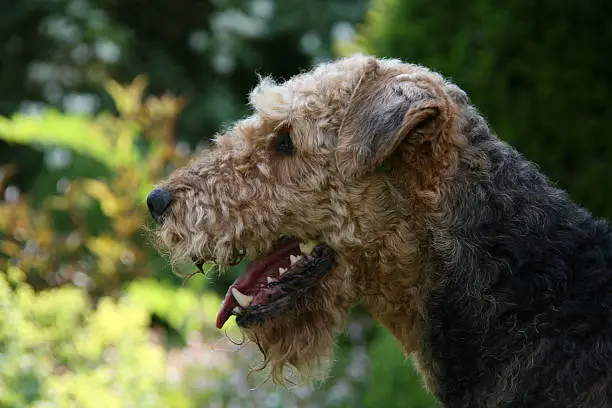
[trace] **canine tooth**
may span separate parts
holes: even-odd
[[[237,301],[241,307],[246,308],[249,306],[253,299],[253,297],[251,296],[246,295],[237,290],[236,288],[232,288],[231,290],[232,294]]]
[[[301,260],[301,255],[296,256],[292,255],[290,255],[290,261],[291,265],[295,264],[300,258]]]
[[[282,268],[282,267],[278,269],[279,275],[280,276],[281,276],[289,269],[285,268]]]
[[[232,309],[232,312],[237,315],[242,314],[243,311],[245,310],[238,306],[237,306]]]
[[[277,282],[277,279],[271,278],[273,277],[268,276],[267,279],[267,283],[269,284],[275,282]]]
[[[315,241],[307,241],[309,242],[299,244],[300,250],[303,254],[309,254],[311,253],[313,249],[317,244]]]

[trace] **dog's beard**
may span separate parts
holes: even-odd
[[[340,278],[332,274],[323,279],[315,290],[310,292],[301,307],[291,309],[288,314],[278,314],[266,321],[250,325],[242,329],[246,336],[258,346],[263,356],[263,362],[258,369],[268,368],[271,380],[277,384],[285,384],[297,381],[313,381],[325,379],[331,366],[335,338],[346,320],[350,303],[338,292],[343,286]]]
[[[346,285],[348,281],[340,278],[336,262],[336,254],[331,248],[323,244],[317,245],[308,250],[303,249],[297,260],[295,254],[300,251],[295,240],[288,239],[269,254],[248,265],[246,274],[231,285],[218,316],[217,327],[221,327],[227,318],[229,310],[235,310],[237,324],[248,338],[257,344],[263,355],[263,363],[259,369],[269,367],[269,375],[273,382],[281,384],[304,380],[309,381],[323,379],[328,374],[336,334],[345,321],[349,307]],[[274,274],[279,263],[288,267],[281,276]],[[237,301],[233,294],[238,287],[243,292]],[[286,256],[295,260],[282,264]]]

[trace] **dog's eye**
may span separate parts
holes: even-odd
[[[291,136],[291,132],[289,128],[285,128],[278,131],[274,140],[274,147],[277,152],[287,154],[295,154],[295,147]]]

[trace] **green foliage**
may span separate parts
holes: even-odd
[[[71,282],[99,294],[106,294],[118,289],[122,283],[150,274],[153,253],[141,227],[147,222],[147,210],[143,202],[154,181],[160,178],[168,165],[179,166],[187,160],[187,156],[176,148],[172,127],[183,104],[181,99],[167,96],[143,98],[147,82],[143,77],[138,77],[128,86],[122,86],[111,80],[106,87],[116,104],[119,116],[104,111],[94,116],[63,114],[48,110],[36,116],[16,114],[10,118],[0,117],[0,139],[36,145],[60,146],[74,152],[97,160],[106,169],[107,177],[74,179],[68,181],[58,193],[46,195],[40,201],[25,194],[17,200],[0,202],[0,255],[4,255],[6,264],[16,265],[26,271],[29,281],[39,288]],[[9,180],[9,171],[0,180],[0,187]]]
[[[385,57],[397,57],[431,67],[456,81],[488,118],[497,133],[539,164],[551,179],[567,189],[575,199],[600,216],[612,217],[612,208],[608,195],[612,187],[609,164],[612,159],[612,145],[609,141],[610,132],[608,123],[612,110],[608,95],[612,92],[612,67],[605,56],[612,47],[612,26],[607,22],[612,3],[602,0],[587,2],[562,2],[551,0],[525,2],[501,1],[458,2],[443,0],[432,6],[431,2],[420,0],[375,0],[356,44],[341,44],[339,48],[346,53],[359,49]]]
[[[177,288],[168,284],[163,284],[151,279],[142,279],[129,284],[126,289],[126,294],[135,302],[143,306],[152,313],[162,317],[168,324],[179,332],[182,338],[187,338],[192,334],[206,328],[217,331],[210,326],[216,319],[216,314],[222,299],[215,293],[211,291],[204,291],[200,296],[192,290],[187,288]],[[225,329],[235,334],[235,324],[233,319],[227,322]],[[204,334],[214,335],[212,332]]]
[[[6,141],[17,143],[31,143],[48,144],[67,147],[78,153],[89,156],[110,166],[128,165],[138,161],[138,154],[133,148],[131,141],[138,129],[127,122],[125,129],[113,129],[111,135],[117,140],[111,140],[106,134],[113,125],[103,117],[94,123],[89,118],[79,114],[63,115],[55,110],[47,110],[42,113],[41,117],[19,114],[14,115],[11,119],[0,117],[0,133]]]
[[[208,294],[197,296],[187,291],[168,292],[168,288],[150,281],[133,286],[117,299],[102,297],[94,306],[83,289],[72,286],[36,291],[24,281],[26,275],[16,267],[0,273],[0,407],[23,408],[98,408],[165,407],[182,408],[238,406],[245,408],[307,406],[321,406],[326,394],[313,392],[301,386],[299,395],[264,383],[261,375],[248,376],[247,367],[256,354],[254,349],[235,347],[230,342],[206,336],[214,331],[212,321],[192,319],[199,308],[208,308],[213,301],[217,306],[220,299]],[[186,346],[168,348],[164,346],[164,334],[149,327],[149,315],[157,313],[173,322],[190,322],[181,328],[188,340]],[[157,295],[168,295],[177,307],[173,309]],[[236,339],[237,333],[233,325],[227,332]],[[142,296],[149,290],[152,296]]]
[[[12,268],[7,275],[0,274],[0,357],[2,361],[0,368],[0,407],[134,407],[189,406],[176,393],[176,387],[167,381],[165,355],[161,347],[150,342],[147,329],[148,319],[146,309],[123,301],[116,302],[108,298],[101,299],[94,312],[85,293],[80,288],[68,287],[35,293],[23,280],[23,272]]]
[[[364,408],[370,408],[384,407],[389,408],[432,408],[437,406],[435,400],[424,388],[421,378],[412,365],[411,361],[405,358],[396,340],[385,330],[375,340],[372,344],[370,350],[371,355],[376,357],[372,360],[370,378],[372,385],[368,390],[364,398]]]

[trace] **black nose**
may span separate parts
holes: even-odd
[[[171,195],[169,191],[163,188],[157,188],[150,192],[147,198],[147,202],[148,208],[152,216],[157,222],[161,222],[162,217],[165,211],[171,203],[172,199]]]

